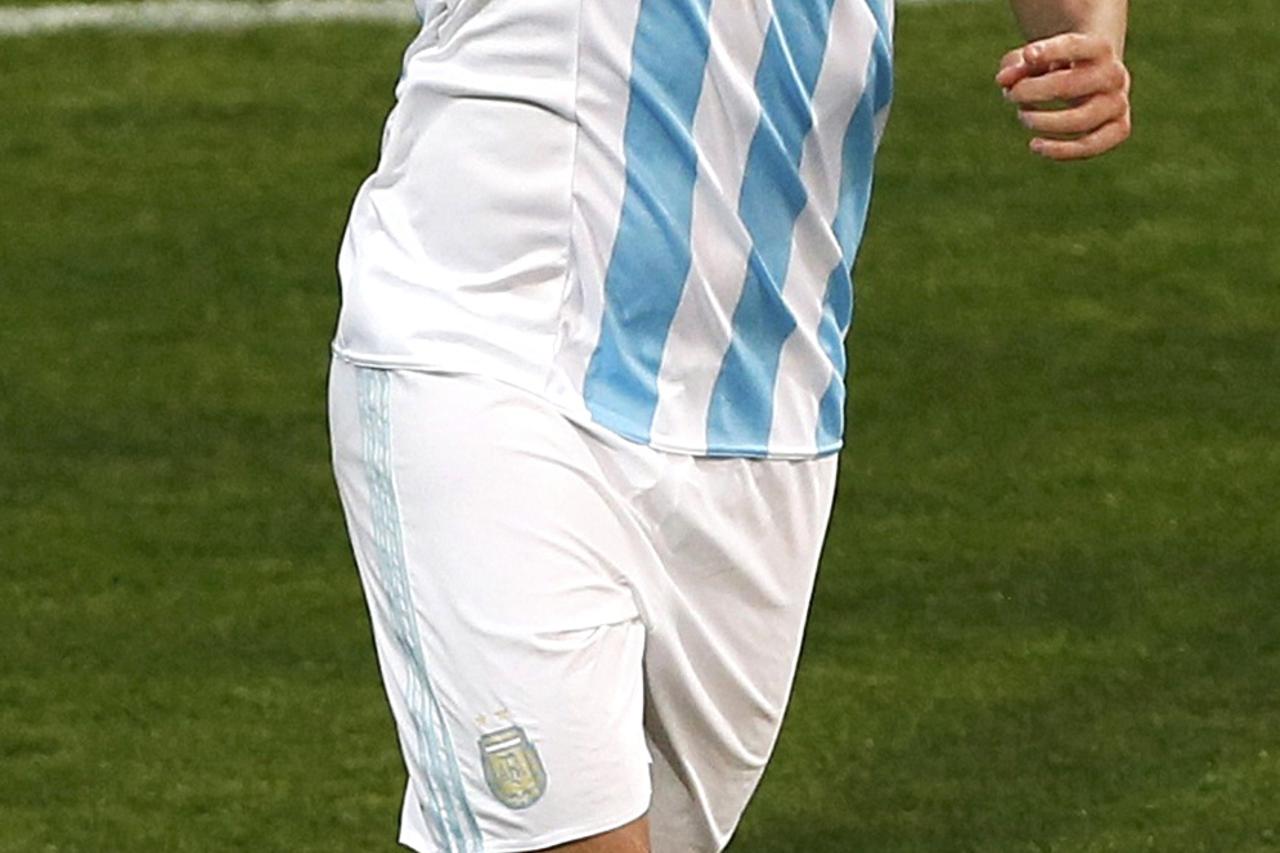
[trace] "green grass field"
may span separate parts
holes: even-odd
[[[1280,317],[1279,19],[1265,0],[1217,4],[1168,0],[1137,10],[1131,46],[1138,132],[1123,153],[1086,166],[1057,167],[1034,159],[991,81],[997,57],[1015,40],[1007,11],[995,1],[900,10],[898,98],[882,157],[853,338],[852,430],[796,698],[774,762],[732,851],[1254,851],[1280,848]],[[187,35],[80,33],[0,41],[0,724],[0,851],[392,851],[402,775],[327,464],[323,388],[336,301],[333,258],[350,197],[372,164],[406,31],[348,24]]]

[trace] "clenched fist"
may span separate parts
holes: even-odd
[[[1131,134],[1130,75],[1112,42],[1102,36],[1082,33],[1066,33],[1030,43],[1003,56],[996,81],[1003,89],[1006,99],[1019,106],[1020,121],[1037,135],[1030,142],[1031,150],[1047,158],[1060,161],[1090,158],[1109,151],[1124,142]],[[1052,102],[1065,102],[1067,107],[1053,107]]]

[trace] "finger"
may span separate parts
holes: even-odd
[[[1131,126],[1127,115],[1119,119],[1110,122],[1091,133],[1076,139],[1062,140],[1048,139],[1040,137],[1031,140],[1030,147],[1032,151],[1048,159],[1059,161],[1079,160],[1094,157],[1109,151],[1124,142],[1131,135]]]
[[[1119,93],[1094,96],[1076,107],[1059,110],[1039,110],[1025,109],[1020,111],[1019,120],[1028,128],[1041,134],[1072,134],[1087,133],[1121,117],[1128,109],[1127,97]]]
[[[1007,90],[1022,79],[1044,73],[1066,69],[1071,67],[1071,63],[1062,61],[1054,61],[1043,67],[1034,67],[1027,64],[1021,57],[1021,49],[1006,55],[1001,63],[1010,62],[1006,65],[1002,65],[995,78],[996,82]],[[1013,61],[1008,60],[1012,55]]]
[[[1059,100],[1069,100],[1106,92],[1122,91],[1127,83],[1127,73],[1122,64],[1113,61],[1105,63],[1089,63],[1024,79],[1009,88],[1007,99],[1020,104],[1033,104]]]
[[[1003,90],[1007,98],[1008,96],[1008,91],[1015,85],[1022,80],[1030,76],[1030,69],[1025,66],[1015,66],[1007,69],[1003,69],[995,76],[995,81]]]
[[[1098,61],[1114,58],[1114,49],[1108,40],[1095,34],[1077,33],[1072,32],[1059,35],[1029,43],[1021,49],[1023,61],[1034,68],[1046,67],[1054,63],[1062,63],[1067,64],[1088,61]]]
[[[1002,70],[1020,64],[1024,63],[1023,52],[1026,46],[1022,46],[1011,50],[1005,53],[1000,60],[1000,67]]]
[[[1020,80],[1026,77],[1031,73],[1031,69],[1025,62],[1022,55],[1022,47],[1005,53],[1000,62],[1000,68],[996,75],[995,80],[997,84],[1005,88],[1010,87]]]
[[[1003,88],[1007,90],[1022,80],[1028,78],[1032,73],[1032,69],[1024,63],[1000,69],[995,78],[995,82]]]

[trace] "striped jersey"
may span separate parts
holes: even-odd
[[[869,206],[874,156],[892,95],[892,0],[418,0],[423,26],[406,53],[395,106],[387,119],[378,167],[356,196],[339,260],[344,300],[334,347],[339,356],[364,365],[486,374],[540,394],[570,415],[659,449],[696,455],[806,458],[838,450],[843,432],[845,340],[853,312],[851,272]]]

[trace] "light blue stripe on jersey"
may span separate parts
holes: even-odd
[[[429,678],[413,608],[408,571],[405,564],[402,529],[391,464],[390,377],[385,370],[357,368],[359,411],[370,500],[377,574],[386,594],[393,637],[407,661],[405,699],[414,736],[405,740],[405,749],[426,775],[425,816],[448,853],[482,853],[483,843],[478,825],[466,798],[457,761],[443,716]]]
[[[787,0],[777,3],[756,77],[756,91],[762,105],[762,116],[751,145],[738,211],[753,242],[743,289],[733,317],[733,336],[712,392],[707,424],[707,449],[711,455],[721,452],[766,456],[773,415],[773,395],[783,344],[795,327],[794,317],[781,296],[790,262],[794,225],[809,200],[800,172],[806,138],[814,125],[813,96],[827,47],[833,0]]]
[[[816,437],[818,452],[829,452],[839,445],[844,429],[846,355],[844,341],[852,320],[855,302],[851,271],[865,226],[872,188],[876,119],[892,100],[893,80],[890,25],[884,0],[867,0],[877,20],[878,31],[870,61],[866,87],[846,135],[840,206],[834,226],[843,257],[830,274],[819,331],[819,342],[834,368],[833,376],[820,403]]]
[[[604,285],[604,304],[600,337],[584,378],[583,397],[595,420],[637,441],[648,442],[657,400],[657,378],[666,341],[691,264],[692,199],[697,178],[697,154],[692,129],[709,53],[709,0],[642,0],[634,42],[628,113],[624,136],[627,179],[620,223]]]

